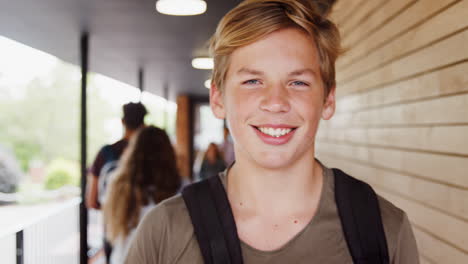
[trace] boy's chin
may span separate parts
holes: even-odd
[[[274,155],[260,155],[262,156],[256,158],[255,161],[259,167],[266,169],[275,170],[277,170],[285,168],[290,167],[292,162],[291,157],[289,157],[285,155],[276,155],[272,154]]]

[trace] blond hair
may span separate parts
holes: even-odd
[[[214,66],[212,82],[222,91],[224,90],[224,83],[228,69],[230,56],[234,50],[240,47],[248,45],[263,38],[269,34],[281,29],[294,27],[304,31],[314,39],[317,49],[320,61],[320,67],[321,75],[325,88],[326,95],[336,84],[335,77],[335,62],[341,51],[339,31],[333,22],[327,19],[326,14],[323,13],[323,6],[326,2],[318,0],[246,0],[225,15],[218,25],[215,33],[210,40],[210,52],[214,59]]]

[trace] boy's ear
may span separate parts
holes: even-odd
[[[224,119],[225,117],[225,110],[222,91],[220,91],[214,82],[212,82],[210,90],[210,106],[215,116],[220,119]]]
[[[331,118],[334,114],[336,106],[336,86],[333,86],[330,90],[325,100],[322,111],[322,119],[327,120],[331,119]]]

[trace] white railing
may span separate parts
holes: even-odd
[[[64,201],[31,206],[13,205],[0,207],[0,255],[2,264],[17,264],[17,239],[20,232],[23,239],[22,247],[23,259],[23,264],[51,264],[60,263],[75,264],[79,263],[79,208],[80,198],[75,198]]]
[[[8,264],[12,264],[16,263],[16,234],[9,234],[11,235],[6,235],[2,237],[0,237],[0,254],[2,263]]]

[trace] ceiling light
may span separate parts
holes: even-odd
[[[201,0],[160,0],[156,2],[156,10],[162,14],[178,16],[184,16],[197,15],[201,14],[205,12],[207,8],[206,2]]]
[[[196,58],[192,60],[192,66],[197,69],[213,69],[214,63],[212,58],[204,57],[199,57],[201,58]]]
[[[206,88],[210,89],[211,87],[211,81],[213,80],[209,79],[205,81],[204,84]]]

